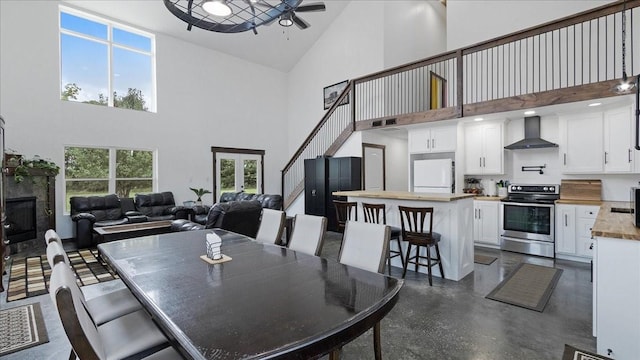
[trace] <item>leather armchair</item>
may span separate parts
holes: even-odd
[[[188,219],[189,210],[183,206],[176,206],[172,192],[160,192],[162,193],[140,194],[135,194],[135,206],[137,210],[147,217],[149,221],[172,220],[177,219]]]
[[[212,206],[207,216],[207,220],[205,225],[185,220],[176,220],[172,222],[172,231],[183,231],[219,228],[238,233],[255,238],[260,224],[260,218],[262,211],[262,207],[260,202],[256,200],[249,200],[247,201],[231,201],[223,203],[218,203]]]
[[[107,226],[124,224],[130,222],[121,208],[121,202],[117,195],[112,194],[104,196],[74,197],[70,197],[71,213],[71,219],[76,223],[76,238],[78,248],[84,248],[96,245],[93,236],[93,230],[94,226]]]

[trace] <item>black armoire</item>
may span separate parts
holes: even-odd
[[[324,216],[328,219],[327,230],[336,231],[337,227],[335,211],[333,200],[346,200],[346,197],[341,197],[331,196],[334,191],[362,190],[362,182],[361,169],[362,163],[360,157],[317,157],[316,159],[304,159],[305,179],[305,213],[313,215]]]

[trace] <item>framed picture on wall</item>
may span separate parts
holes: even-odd
[[[446,107],[446,79],[442,77],[431,71],[430,74],[430,109],[438,109]]]
[[[348,84],[348,80],[346,80],[341,82],[328,86],[323,89],[323,93],[324,111],[331,107]],[[349,98],[348,95],[339,105],[349,104]]]

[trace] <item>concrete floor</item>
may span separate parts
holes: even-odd
[[[429,286],[426,275],[408,271],[398,302],[381,324],[383,358],[391,359],[561,359],[565,343],[595,353],[596,340],[592,335],[592,287],[589,264],[541,258],[477,247],[476,254],[494,256],[498,258],[491,266],[475,264],[474,272],[458,282],[434,278],[433,286]],[[547,306],[542,313],[483,298],[521,262],[525,262],[559,268],[564,270]],[[3,360],[32,359],[67,359],[71,348],[48,294],[23,300],[6,303],[6,294],[0,294],[0,308],[6,308],[33,302],[40,302],[45,318],[49,339],[48,343],[2,357]],[[370,330],[343,348],[342,359],[373,359],[372,335]],[[336,259],[340,244],[337,234],[329,233],[325,241],[322,256]],[[117,280],[95,285],[85,290],[88,297],[125,286]],[[401,276],[401,268],[392,268],[392,276]],[[6,288],[8,275],[2,279]]]

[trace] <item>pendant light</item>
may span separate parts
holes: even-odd
[[[635,83],[629,81],[627,76],[625,64],[626,48],[626,0],[625,0],[623,4],[622,19],[622,75],[622,82],[614,87],[613,91],[618,94],[627,94],[631,93],[635,86]]]
[[[211,0],[203,3],[202,8],[208,13],[215,16],[222,17],[226,17],[232,14],[232,8],[228,5],[226,0]]]

